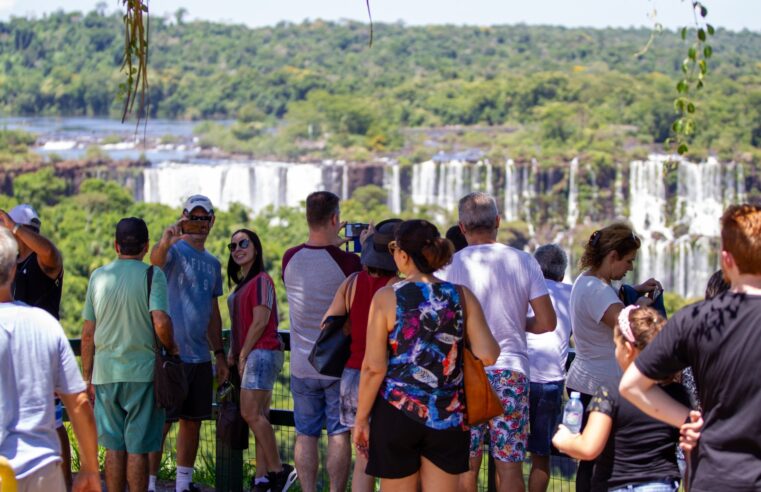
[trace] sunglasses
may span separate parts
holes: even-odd
[[[237,243],[236,242],[232,242],[227,245],[228,249],[232,252],[237,251],[235,250],[239,248],[242,249],[247,249],[250,244],[250,240],[248,239],[243,239]]]
[[[212,220],[212,216],[208,215],[209,216],[202,216],[190,215],[186,217],[188,218],[187,219],[191,221],[200,221],[209,222]]]
[[[396,241],[390,241],[388,244],[388,250],[391,255],[393,255],[397,249],[400,249]]]

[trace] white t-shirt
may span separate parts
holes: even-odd
[[[563,381],[565,377],[565,367],[572,328],[570,313],[570,301],[572,285],[544,279],[557,317],[557,325],[553,332],[538,334],[527,333],[528,355],[530,366],[530,382],[545,383]]]
[[[566,383],[567,387],[593,396],[599,386],[604,386],[617,390],[622,373],[615,359],[615,348],[612,329],[601,321],[603,316],[609,307],[614,304],[622,304],[613,288],[595,276],[581,274],[576,280],[573,286],[570,303],[572,325],[576,348],[576,356],[569,371]]]
[[[60,444],[55,428],[55,416],[54,393],[71,394],[83,392],[86,388],[81,376],[76,358],[59,322],[45,311],[17,301],[10,303],[0,303],[0,426],[0,455],[8,457],[17,478],[25,478],[46,465],[60,461]]]
[[[467,286],[474,294],[482,306],[489,327],[500,347],[500,354],[495,364],[489,369],[508,369],[529,376],[529,367],[526,336],[526,321],[529,301],[548,294],[540,267],[532,255],[500,243],[469,246],[455,254],[451,264],[438,272],[437,276],[450,282]]]

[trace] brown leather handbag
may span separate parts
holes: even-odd
[[[498,396],[489,382],[482,362],[474,355],[469,346],[466,327],[467,313],[464,293],[461,286],[457,286],[463,315],[463,368],[466,416],[468,425],[477,425],[488,421],[504,413],[504,409]]]

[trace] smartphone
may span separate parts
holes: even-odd
[[[198,221],[188,220],[181,223],[181,229],[183,234],[206,234],[209,230],[208,225],[209,223],[205,221]]]
[[[660,296],[663,294],[663,290],[659,287],[657,287],[651,292],[652,296],[652,299],[655,300]]]
[[[345,237],[353,240],[346,243],[346,250],[355,253],[361,253],[362,247],[360,239],[360,235],[362,231],[368,229],[369,224],[363,223],[347,223],[345,226]]]
[[[347,223],[345,226],[345,237],[350,238],[358,238],[363,230],[367,230],[370,224],[364,223]]]

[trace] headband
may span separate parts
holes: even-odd
[[[639,308],[639,305],[631,305],[624,308],[620,313],[618,317],[618,325],[621,332],[625,339],[631,343],[636,345],[636,340],[631,329],[629,321],[629,316],[630,312]]]

